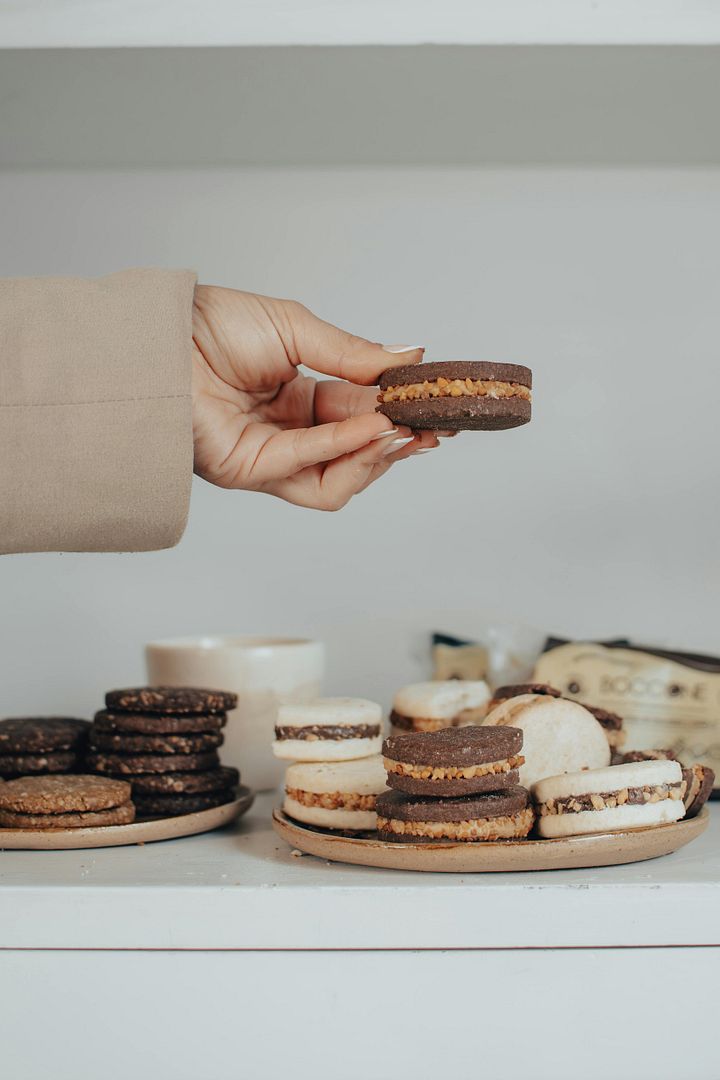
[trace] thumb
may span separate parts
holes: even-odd
[[[424,350],[422,346],[381,345],[349,333],[319,318],[303,306],[292,303],[287,315],[295,347],[294,362],[302,364],[316,371],[343,379],[356,384],[373,385],[377,383],[381,373],[389,368],[419,363],[422,359]]]

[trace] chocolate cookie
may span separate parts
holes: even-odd
[[[212,713],[224,713],[237,707],[237,695],[229,692],[188,687],[163,687],[157,686],[116,690],[108,692],[105,698],[107,709],[111,711],[120,710],[135,713],[193,714]]]
[[[510,428],[527,423],[531,418],[531,396],[532,374],[529,368],[513,364],[461,361],[409,365],[388,369],[379,378],[378,410],[398,425],[406,425],[415,430],[431,429],[444,430],[489,430]]]
[[[612,751],[619,751],[625,741],[625,732],[623,728],[623,718],[617,714],[608,711],[601,708],[583,705],[596,719],[602,727]]]
[[[617,755],[618,760],[613,760],[613,764],[621,764],[634,763],[653,760],[678,760],[675,752],[671,749],[651,749],[642,751],[630,751],[623,754]]]
[[[153,775],[149,774],[128,777],[132,785],[133,797],[164,795],[196,795],[216,792],[237,786],[240,781],[240,774],[236,768],[221,766],[201,772],[178,772]]]
[[[119,754],[101,751],[92,751],[87,755],[86,762],[88,768],[98,773],[123,776],[146,773],[188,772],[217,768],[220,759],[215,751],[196,754],[159,754],[155,755],[145,754]]]
[[[387,841],[406,843],[424,843],[444,841],[489,841],[526,837],[532,827],[534,818],[527,791],[519,786],[505,791],[454,799],[414,798],[396,791],[390,791],[377,796],[376,803],[379,839]]]
[[[684,804],[686,809],[685,818],[692,818],[698,814],[711,795],[715,779],[715,773],[710,767],[700,764],[696,764],[691,767],[682,769],[683,780],[687,783],[684,798]]]
[[[123,732],[150,735],[170,735],[219,731],[227,723],[227,715],[223,712],[177,716],[159,713],[149,713],[113,712],[106,710],[101,710],[94,715],[93,730],[107,732]]]
[[[0,755],[31,754],[39,754],[52,751],[63,751],[73,749],[83,743],[90,725],[87,720],[63,717],[24,717],[0,719]]]
[[[178,816],[210,809],[231,802],[235,797],[235,791],[231,789],[225,789],[220,791],[195,795],[175,795],[133,796],[138,816],[143,817],[165,817]]]
[[[390,736],[383,744],[382,748],[389,786],[409,794],[431,796],[460,796],[489,791],[497,791],[518,785],[518,767],[525,762],[521,752],[523,740],[522,732],[511,726],[446,728],[438,731]]]
[[[76,768],[78,764],[78,757],[75,750],[50,752],[43,754],[0,754],[0,776],[5,778],[21,776],[28,774],[68,773]]]
[[[222,745],[224,738],[221,733],[215,732],[180,735],[153,735],[118,733],[97,731],[93,729],[90,735],[90,744],[93,749],[129,754],[196,754],[215,749]]]
[[[128,782],[89,775],[23,777],[0,785],[0,809],[16,813],[33,814],[62,814],[72,812],[97,812],[120,806],[128,802],[131,796],[131,789]]]
[[[100,811],[74,812],[39,814],[18,813],[7,810],[0,810],[0,827],[41,830],[54,829],[84,828],[128,824],[135,820],[136,809],[131,801],[119,806]]]

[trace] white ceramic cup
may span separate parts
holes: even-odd
[[[150,685],[191,686],[231,691],[238,695],[238,707],[228,715],[224,744],[220,752],[223,763],[240,768],[243,783],[255,790],[266,790],[277,787],[284,774],[284,764],[273,756],[271,746],[279,704],[311,700],[321,695],[325,664],[325,647],[321,642],[298,638],[210,635],[193,638],[165,639],[146,645],[146,661]]]

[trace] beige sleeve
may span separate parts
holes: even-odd
[[[138,551],[170,547],[179,541],[186,523],[192,478],[191,371],[191,324],[194,275],[188,271],[132,270],[93,280],[73,278],[0,279],[0,553],[43,551]]]

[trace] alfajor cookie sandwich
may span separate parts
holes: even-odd
[[[344,698],[325,698],[306,703],[281,705],[278,710],[273,751],[278,758],[297,761],[336,761],[366,757],[379,753],[382,745],[382,710],[380,705],[364,699]]]
[[[639,762],[546,778],[534,785],[532,792],[538,815],[538,831],[541,837],[553,838],[636,828],[677,821],[686,814],[683,800],[686,785],[678,762],[665,760]]]
[[[443,729],[439,731],[390,736],[382,746],[388,786],[412,795],[442,797],[454,797],[506,789],[518,784],[518,770],[524,761],[521,751],[523,743],[522,731],[509,727],[465,727]]]
[[[390,718],[393,733],[436,731],[440,729],[476,722],[484,717],[490,697],[490,691],[485,681],[446,680],[412,684],[402,688],[396,693]]]
[[[492,430],[510,428],[525,424],[531,419],[532,373],[528,367],[512,364],[470,361],[444,361],[390,368],[382,374],[379,381],[378,410],[397,424],[407,425],[414,430]]]
[[[534,822],[534,814],[527,791],[519,786],[505,791],[450,799],[422,798],[405,795],[398,791],[389,791],[379,796],[376,803],[378,836],[381,840],[405,843],[424,843],[443,841],[491,841],[523,838],[527,836]]]
[[[715,773],[710,767],[700,764],[695,764],[687,768],[683,767],[682,772],[683,778],[686,784],[686,790],[683,798],[686,811],[685,816],[691,818],[696,816],[708,800],[713,790],[715,779]]]
[[[386,775],[381,755],[348,761],[326,762],[299,762],[288,767],[285,780],[284,812],[297,821],[324,828],[346,830],[374,830],[376,826],[375,798],[386,789]]]
[[[570,700],[542,695],[528,694],[509,699],[489,712],[482,724],[489,726],[506,725],[520,729],[523,734],[523,753],[525,760],[519,771],[520,783],[527,787],[546,777],[586,769],[601,768],[610,764],[610,749],[604,731],[593,715],[581,705]]]
[[[528,683],[502,686],[496,689],[488,706],[488,713],[499,705],[521,696],[547,696],[557,698],[563,698],[561,691],[549,685],[540,683]],[[625,741],[625,735],[622,716],[598,707],[591,706],[583,702],[583,706],[594,716],[604,731],[612,753],[618,754]],[[575,700],[573,697],[566,700]]]
[[[495,688],[488,706],[488,711],[512,698],[529,695],[542,696],[548,696],[557,698],[562,697],[562,692],[549,685],[540,683],[525,683],[505,685]]]

